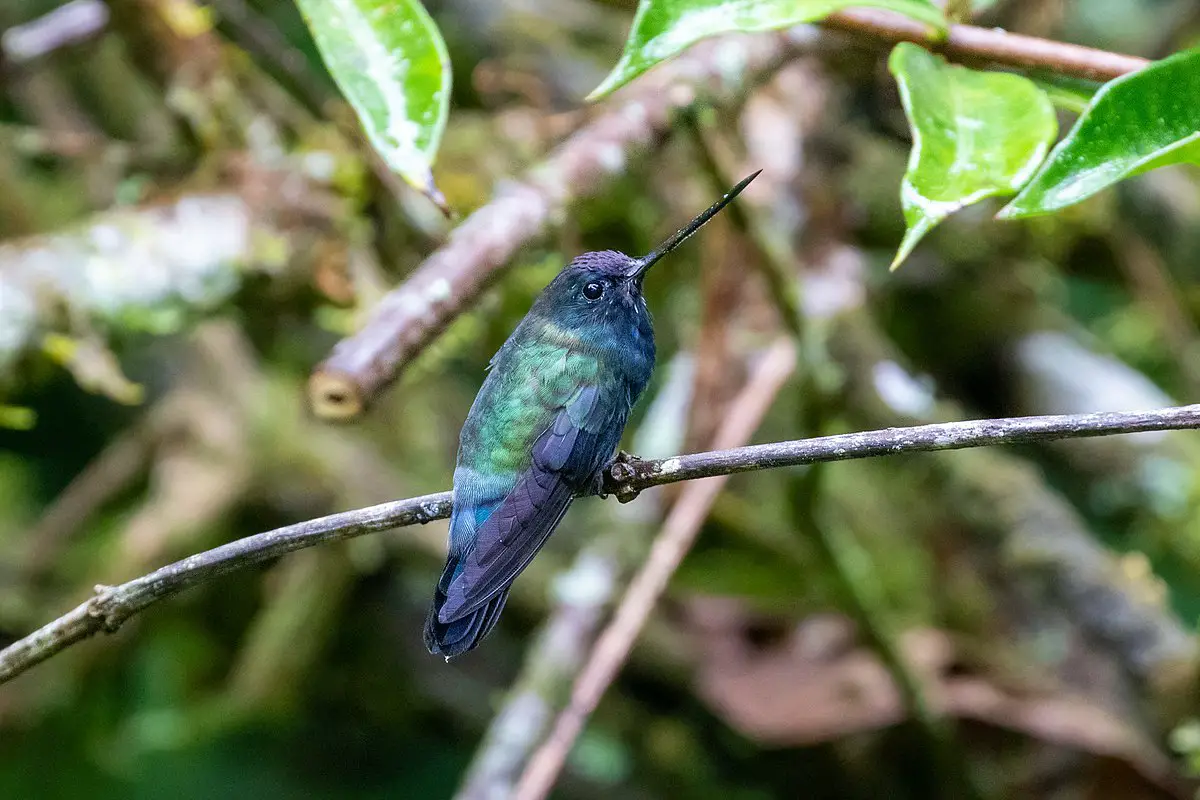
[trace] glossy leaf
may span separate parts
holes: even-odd
[[[356,112],[373,146],[396,173],[444,207],[444,201],[433,183],[431,168],[447,119],[451,85],[450,62],[446,47],[432,19],[417,0],[296,0],[328,70]]]
[[[1017,218],[1045,214],[1077,203],[1125,178],[1165,165],[1200,161],[1200,52],[1198,48],[1155,63],[1135,73],[1111,81],[1098,92],[1070,132],[1056,148],[1027,186],[999,215],[1003,218]]]
[[[1043,161],[1058,132],[1054,108],[1044,92],[1026,78],[1006,73],[976,71],[950,64],[915,44],[903,43],[895,48],[888,64],[897,81],[914,141],[900,195],[908,228],[892,266],[899,266],[926,233],[953,212],[988,197],[1016,193]]]
[[[928,0],[640,0],[630,35],[618,64],[588,99],[595,99],[608,94],[659,63],[676,55],[703,38],[730,32],[752,32],[782,28],[801,23],[815,21],[843,8],[869,6],[889,9],[926,23],[941,31],[947,24],[942,12]]]

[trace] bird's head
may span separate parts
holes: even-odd
[[[626,320],[643,318],[647,314],[642,290],[644,278],[651,268],[666,255],[680,245],[726,206],[759,174],[761,170],[745,178],[708,209],[695,218],[649,254],[637,259],[611,250],[584,253],[572,260],[546,288],[535,304],[534,312],[573,327],[606,325]]]

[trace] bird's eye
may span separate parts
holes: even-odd
[[[602,297],[604,290],[604,286],[602,282],[594,281],[586,284],[583,288],[583,296],[590,301],[598,300]]]

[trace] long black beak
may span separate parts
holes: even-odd
[[[714,204],[691,221],[649,254],[634,260],[634,270],[631,277],[640,281],[645,273],[656,263],[666,255],[679,246],[726,206],[763,171],[758,170],[741,181]]]

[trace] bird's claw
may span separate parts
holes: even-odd
[[[619,450],[613,458],[597,475],[593,487],[593,493],[602,498],[614,494],[621,503],[629,502],[638,496],[639,490],[629,485],[628,481],[636,475],[635,464],[642,460],[637,457],[623,450]]]

